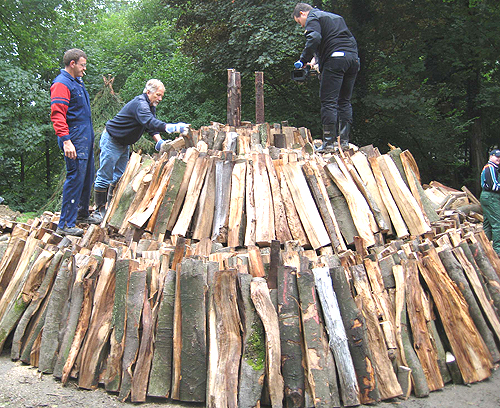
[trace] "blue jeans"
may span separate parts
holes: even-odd
[[[321,104],[321,119],[323,125],[337,125],[339,121],[352,123],[352,113],[351,98],[353,91],[355,81],[360,67],[360,63],[357,54],[346,52],[344,56],[334,57],[330,57],[321,64],[320,98]]]
[[[105,129],[101,135],[100,144],[100,167],[97,173],[96,179],[94,183],[94,189],[101,190],[106,190],[109,185],[116,185],[123,174],[126,168],[129,158],[129,145],[121,145],[114,140]]]

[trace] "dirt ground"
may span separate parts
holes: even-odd
[[[94,391],[79,390],[73,381],[64,387],[50,375],[41,375],[36,369],[18,362],[11,362],[8,349],[0,355],[0,408],[39,408],[43,407],[54,408],[60,407],[69,408],[99,407],[114,408],[196,408],[203,407],[203,404],[182,404],[161,400],[149,401],[143,404],[121,403],[116,395],[107,393],[101,388]],[[434,392],[427,398],[417,399],[413,397],[406,401],[394,400],[396,401],[382,403],[376,406],[383,408],[456,408],[470,407],[495,408],[500,407],[500,374],[497,369],[488,380],[468,386],[460,385],[447,385],[443,391]]]

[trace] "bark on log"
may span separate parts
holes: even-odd
[[[296,280],[296,269],[288,266],[279,266],[278,271],[278,315],[281,345],[282,367],[282,372],[284,383],[284,389],[285,405],[290,408],[304,406],[304,371],[302,365],[302,351],[298,296],[298,292]]]
[[[328,346],[328,340],[321,316],[321,309],[314,284],[314,274],[307,268],[302,268],[297,277],[297,282],[300,300],[301,314],[301,320],[303,329],[305,357],[305,367],[307,383],[311,393],[311,397],[314,402],[314,406],[318,408],[329,407],[340,407],[340,400],[337,383],[337,379],[332,352]]]
[[[333,290],[328,268],[313,268],[314,279],[321,303],[328,333],[330,338],[329,343],[335,357],[340,379],[340,392],[342,400],[344,406],[350,406],[359,405],[359,389],[351,356],[349,352],[347,337],[341,318],[338,304],[336,296]]]
[[[265,365],[266,351],[264,339],[264,330],[263,325],[251,300],[251,291],[250,287],[252,279],[251,274],[245,274],[239,273],[238,278],[241,296],[241,303],[239,306],[240,313],[242,317],[243,333],[242,357],[240,365],[240,371],[238,385],[238,408],[252,408],[260,406],[260,402],[264,383]]]
[[[181,331],[182,341],[179,392],[179,400],[193,402],[204,402],[206,398],[206,380],[207,366],[206,343],[206,279],[207,263],[187,257],[181,264],[180,283],[180,305],[182,312]]]
[[[265,279],[257,277],[252,279],[251,286],[251,297],[258,314],[262,321],[265,331],[266,353],[266,364],[267,384],[271,403],[273,408],[281,408],[283,405],[284,389],[284,382],[281,373],[281,355],[279,326],[278,317],[270,296]]]
[[[58,272],[50,295],[50,299],[47,308],[47,313],[41,339],[39,363],[39,371],[43,373],[52,373],[56,360],[59,347],[59,342],[58,338],[61,322],[63,318],[63,309],[65,308],[67,299],[69,295],[70,286],[72,282],[72,271],[69,266],[70,262],[74,261],[66,254],[65,259],[62,263],[61,267]],[[70,253],[70,249],[65,251]]]
[[[139,332],[140,320],[144,302],[147,295],[146,282],[146,271],[130,271],[129,284],[126,303],[126,323],[125,338],[122,362],[122,377],[119,395],[119,399],[123,402],[127,399],[131,391],[132,379],[132,367],[136,360],[137,354],[139,347]]]
[[[160,300],[155,335],[154,351],[147,395],[154,397],[161,397],[168,398],[170,394],[172,362],[172,346],[173,324],[175,289],[175,271],[169,270],[166,275],[164,283],[162,296]]]

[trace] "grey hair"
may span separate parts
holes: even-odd
[[[150,92],[154,92],[160,88],[165,88],[163,83],[159,80],[155,79],[150,79],[146,84],[144,89],[143,92],[144,93]]]

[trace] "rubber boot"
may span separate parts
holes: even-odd
[[[97,217],[103,218],[106,212],[106,206],[108,194],[108,189],[101,190],[99,189],[95,189],[94,192],[95,208],[94,215]]]
[[[324,153],[334,151],[335,141],[337,137],[337,128],[335,124],[327,124],[323,126],[323,142],[322,146],[315,150],[320,153]]]
[[[108,188],[107,198],[107,202],[108,206],[110,204],[112,200],[114,195],[114,191],[116,186],[115,184],[111,184]]]
[[[348,150],[349,148],[349,139],[351,128],[351,123],[346,121],[340,121],[339,125],[340,147],[343,150]]]

